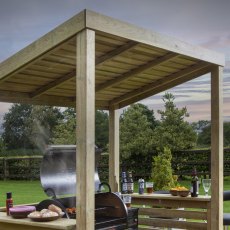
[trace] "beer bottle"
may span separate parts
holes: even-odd
[[[122,173],[121,184],[121,193],[123,194],[127,194],[128,192],[128,188],[126,187],[128,187],[126,175],[126,172],[123,171]]]
[[[134,191],[134,184],[132,176],[132,172],[129,172],[128,175],[128,182],[127,186],[128,184],[127,189],[129,194],[132,194]]]
[[[199,193],[199,180],[197,176],[197,172],[195,167],[192,174],[191,189],[191,197],[198,197]]]

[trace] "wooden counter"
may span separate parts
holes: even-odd
[[[189,196],[187,197],[173,196],[169,194],[156,194],[145,194],[141,195],[137,194],[131,194],[132,198],[132,206],[139,206],[139,225],[142,225],[137,229],[146,229],[146,227],[162,227],[182,229],[192,229],[197,230],[202,229],[204,230],[211,229],[211,220],[210,222],[211,214],[211,196],[205,196],[193,197]]]
[[[8,215],[7,217],[5,212],[0,212],[0,229],[3,230],[29,230],[55,230],[53,229],[62,230],[76,230],[76,221],[75,219],[71,219],[61,218],[57,220],[48,222],[35,222],[29,219],[30,218],[20,219],[15,219],[9,216]]]

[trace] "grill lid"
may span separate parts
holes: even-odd
[[[40,180],[43,188],[47,195],[54,197],[57,195],[76,195],[76,145],[53,145],[48,147],[43,157],[40,170]],[[97,191],[100,183],[97,167],[99,162],[100,157],[101,149],[95,147],[95,191]]]

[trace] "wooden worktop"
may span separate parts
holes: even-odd
[[[185,200],[192,201],[211,201],[211,196],[206,196],[200,195],[197,197],[191,197],[190,195],[186,197],[177,196],[173,196],[170,194],[162,194],[154,193],[150,194],[146,193],[142,194],[135,193],[131,194],[127,194],[130,195],[134,198],[156,199],[174,200],[180,200],[187,201]]]
[[[4,212],[0,212],[0,229],[9,230],[16,230],[14,229],[21,230],[32,230],[30,229],[37,230],[51,230],[55,229],[62,230],[76,230],[76,221],[75,219],[71,219],[61,218],[60,219],[48,222],[35,222],[29,219],[30,218],[19,219],[15,219],[10,216],[6,216],[6,213]]]

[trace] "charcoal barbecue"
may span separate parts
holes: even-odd
[[[69,218],[77,218],[75,213],[69,213],[65,210],[76,206],[77,197],[75,196],[77,183],[76,178],[76,145],[64,145],[58,146],[56,145],[48,147],[44,155],[41,165],[40,174],[40,178],[43,189],[49,198],[40,202],[37,206],[37,210],[41,210],[48,207],[51,204],[56,205],[62,209],[65,214],[64,217]],[[95,229],[103,230],[104,229],[118,230],[127,229],[138,229],[138,209],[131,209],[126,207],[119,194],[113,193],[109,185],[105,182],[101,183],[98,174],[98,170],[97,170],[101,152],[101,149],[95,147],[95,177],[94,175],[95,183]],[[108,186],[108,192],[102,192],[102,188],[104,188]]]

